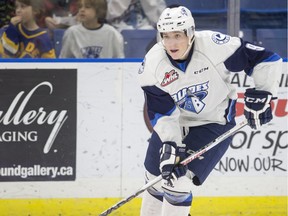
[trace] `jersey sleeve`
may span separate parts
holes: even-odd
[[[146,61],[146,58],[142,64],[142,67],[139,71],[139,79],[142,90],[143,89],[147,106],[147,110],[150,121],[154,131],[158,134],[162,142],[170,141],[174,142],[178,144],[182,142],[181,132],[179,124],[179,120],[180,112],[179,108],[175,105],[174,101],[170,95],[158,86],[158,82],[154,74],[157,67],[157,63],[148,61]]]
[[[276,97],[279,86],[282,70],[282,60],[280,56],[273,52],[268,50],[263,47],[256,46],[249,42],[245,41],[238,37],[233,37],[218,32],[208,31],[204,31],[196,34],[200,36],[198,50],[209,57],[216,65],[220,65],[224,64],[225,69],[229,72],[240,72],[244,71],[247,75],[253,78],[256,89],[268,91],[272,93],[274,97]]]
[[[181,137],[181,133],[179,124],[179,120],[180,112],[174,103],[174,102],[170,95],[155,86],[146,86],[141,88],[145,91],[145,98],[147,105],[147,110],[149,118],[154,130],[159,136],[162,142],[168,141],[172,141],[176,143],[182,143]]]
[[[282,71],[282,58],[277,54],[271,51],[267,50],[263,47],[256,46],[250,43],[245,41],[241,41],[241,45],[224,63],[226,67],[229,71],[234,72],[244,71],[247,75],[252,77],[254,81],[255,88],[259,90],[263,90],[271,92],[273,96],[276,96],[279,86],[280,79]]]

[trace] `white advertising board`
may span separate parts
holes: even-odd
[[[143,107],[144,97],[137,80],[137,75],[140,62],[61,62],[52,63],[39,62],[35,63],[1,63],[0,69],[27,69],[31,68],[56,69],[77,69],[77,118],[76,177],[75,181],[69,181],[1,182],[0,194],[1,198],[31,198],[108,197],[124,197],[134,192],[144,184],[143,177],[143,163],[150,134],[143,120]],[[253,131],[247,126],[235,135],[231,146],[202,187],[195,187],[194,193],[198,196],[254,196],[271,195],[276,196],[287,195],[287,92],[287,63],[284,63],[283,78],[280,84],[279,99],[274,105],[273,111],[274,115],[273,121],[259,131]],[[239,107],[238,120],[241,120],[242,97],[245,89],[251,85],[250,80],[243,76],[234,76],[231,81],[239,87]]]

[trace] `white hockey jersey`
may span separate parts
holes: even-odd
[[[175,61],[167,55],[163,46],[161,43],[156,44],[146,55],[139,72],[140,85],[144,91],[146,99],[149,117],[154,130],[156,131],[163,142],[167,141],[182,142],[181,132],[182,126],[195,126],[213,123],[224,124],[233,120],[236,112],[235,106],[237,98],[237,94],[236,90],[230,83],[230,73],[243,71],[254,78],[256,89],[269,91],[276,96],[281,72],[281,63],[282,59],[275,53],[268,51],[261,47],[255,46],[238,38],[211,31],[195,32],[195,40],[192,48],[186,61]]]

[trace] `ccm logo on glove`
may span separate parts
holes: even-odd
[[[265,103],[267,99],[268,98],[259,98],[245,97],[245,102],[252,103]]]
[[[271,93],[267,91],[257,90],[253,88],[248,88],[250,89],[247,89],[244,95],[245,106],[244,109],[244,114],[251,128],[255,129],[259,129],[261,125],[265,124],[271,121],[273,117],[272,114],[271,105],[272,95]]]

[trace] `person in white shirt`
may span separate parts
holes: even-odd
[[[81,0],[79,7],[78,17],[80,24],[75,25],[70,27],[65,31],[62,42],[62,48],[60,53],[59,58],[124,58],[124,44],[122,35],[112,26],[108,24],[101,22],[105,18],[107,10],[107,4],[105,0]]]

